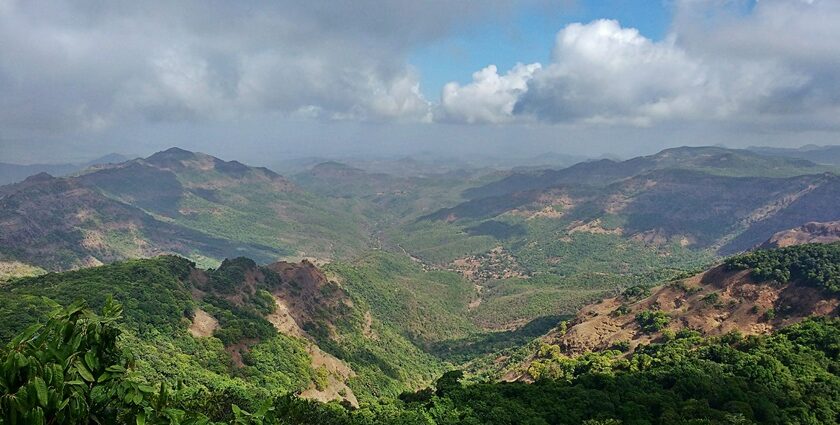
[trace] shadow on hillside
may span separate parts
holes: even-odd
[[[475,335],[469,337],[432,343],[427,347],[427,351],[436,356],[447,361],[458,362],[465,361],[477,356],[524,345],[536,338],[543,335],[556,326],[563,320],[568,320],[572,316],[550,315],[539,317],[519,328],[511,331],[491,332]]]

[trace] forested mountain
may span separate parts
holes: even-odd
[[[5,341],[32,324],[45,318],[56,301],[65,306],[81,298],[97,309],[111,296],[124,306],[123,345],[137,354],[137,368],[151,381],[166,380],[175,385],[176,380],[210,391],[222,390],[251,397],[268,397],[291,393],[323,401],[338,399],[352,403],[384,396],[396,397],[399,393],[426,383],[443,371],[443,364],[408,341],[397,324],[380,318],[363,297],[353,295],[309,262],[294,263],[278,262],[262,267],[243,257],[223,261],[217,269],[201,270],[184,258],[165,256],[152,259],[128,261],[74,271],[16,280],[0,288],[0,333]]]
[[[9,345],[2,354],[44,349],[54,328],[104,320],[120,337],[102,351],[129,368],[114,391],[139,391],[129,404],[101,414],[136,416],[141,407],[152,424],[164,404],[188,417],[226,422],[253,413],[271,423],[525,423],[681,423],[674,418],[721,423],[822,423],[838,411],[822,393],[835,390],[837,352],[827,340],[838,331],[836,320],[801,321],[809,316],[837,316],[837,245],[796,245],[805,242],[830,242],[840,204],[840,176],[816,164],[717,148],[677,149],[623,162],[591,161],[565,169],[523,173],[473,169],[423,175],[393,175],[330,162],[286,178],[268,170],[174,148],[146,158],[96,167],[69,178],[40,174],[0,189],[0,332],[6,341],[33,323],[50,323],[41,331]],[[109,318],[120,309],[106,301],[110,295],[122,306],[122,320],[96,318],[79,304],[48,321],[53,308],[82,299]],[[767,387],[746,391],[763,374],[774,374],[774,384],[799,392],[787,399]],[[669,383],[694,380],[716,382],[696,397]],[[720,266],[722,254],[747,250],[767,241],[765,246],[796,246],[732,257]],[[606,406],[581,401],[590,396],[632,400],[634,411],[623,401]],[[789,336],[799,341],[792,351],[779,350]],[[163,397],[159,383],[178,390]],[[444,373],[455,368],[468,372],[461,384],[458,373]],[[22,381],[8,377],[7,392]],[[801,377],[783,368],[812,371]],[[498,383],[499,379],[534,382]]]
[[[458,272],[476,287],[462,291],[468,300],[466,312],[457,313],[482,331],[512,331],[538,319],[573,314],[583,305],[617,289],[639,284],[646,285],[714,261],[720,255],[750,249],[776,233],[808,222],[837,220],[840,178],[825,168],[806,161],[764,156],[747,151],[718,148],[677,148],[622,162],[606,160],[582,163],[562,170],[503,173],[493,170],[464,170],[425,175],[390,175],[333,162],[319,164],[288,179],[267,170],[175,148],[142,159],[98,167],[73,178],[32,177],[26,182],[0,188],[0,260],[10,276],[32,266],[56,270],[169,253],[181,254],[205,266],[215,266],[222,258],[246,256],[264,264],[282,258],[312,257],[324,261],[369,258],[369,249],[381,249],[388,256],[411,256],[425,268]],[[365,267],[386,267],[387,262],[375,262]]]
[[[776,250],[762,250],[728,258],[723,264],[689,277],[671,281],[655,288],[631,287],[619,296],[606,299],[581,309],[573,320],[548,333],[541,342],[555,345],[567,355],[617,348],[621,351],[632,351],[638,347],[658,340],[672,338],[674,334],[688,329],[705,336],[719,336],[734,332],[746,335],[765,334],[813,316],[837,316],[840,312],[840,243],[826,244],[804,244]]]
[[[246,255],[267,263],[280,257],[311,256],[323,258],[345,255],[368,246],[370,242],[363,218],[344,206],[302,190],[289,181],[267,169],[249,167],[235,161],[226,162],[210,156],[174,148],[145,158],[96,168],[76,177],[56,178],[41,173],[20,183],[0,188],[0,256],[55,270],[174,252],[213,266],[223,258]]]
[[[13,281],[1,287],[0,328],[5,340],[30,327],[0,350],[5,397],[1,399],[4,420],[23,422],[43,420],[82,421],[91,416],[124,422],[171,423],[176,416],[179,422],[365,424],[371,423],[480,424],[630,424],[837,423],[840,407],[837,403],[840,327],[836,319],[805,316],[837,316],[840,244],[808,245],[733,256],[722,266],[690,278],[669,283],[649,296],[635,289],[625,291],[619,313],[602,312],[616,320],[631,317],[626,329],[638,335],[631,340],[610,337],[587,347],[572,344],[578,334],[601,317],[603,303],[582,310],[578,319],[521,348],[534,350],[524,363],[509,362],[508,376],[519,370],[527,382],[466,381],[461,371],[445,372],[445,364],[402,336],[407,330],[393,327],[394,317],[382,318],[381,312],[355,293],[361,289],[334,281],[309,262],[259,265],[243,257],[224,261],[218,269],[202,270],[177,256],[140,260]],[[88,398],[93,402],[64,410],[63,399]],[[81,296],[103,314],[101,318],[73,301]],[[61,348],[72,342],[85,354],[77,358]],[[69,308],[50,314],[56,302]],[[338,400],[324,405],[304,399]]]
[[[667,149],[653,155],[638,157],[623,161],[617,161],[606,159],[579,163],[570,167],[561,169],[551,169],[526,173],[515,173],[497,182],[473,189],[467,192],[468,198],[475,199],[533,190],[539,190],[561,185],[572,185],[606,186],[617,181],[656,170],[673,169],[682,169],[693,170],[719,176],[786,177],[807,174],[817,174],[835,169],[805,160],[767,156],[746,150],[741,150],[718,147],[680,147]]]

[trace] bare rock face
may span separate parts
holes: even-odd
[[[781,231],[776,233],[768,240],[758,247],[763,249],[772,248],[778,248],[809,243],[828,243],[840,241],[840,221],[833,221],[829,222],[810,222],[798,228]]]

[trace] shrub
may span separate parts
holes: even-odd
[[[661,330],[667,326],[670,321],[669,315],[659,310],[652,311],[650,310],[646,310],[639,313],[634,318],[644,332],[656,332]]]

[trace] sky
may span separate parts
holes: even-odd
[[[174,145],[262,165],[297,157],[384,156],[431,152],[443,156],[568,154],[632,156],[680,145],[781,146],[840,143],[840,9],[838,0],[332,0],[328,1],[118,0],[0,0],[0,161],[21,163],[81,161],[112,152],[142,156]]]

